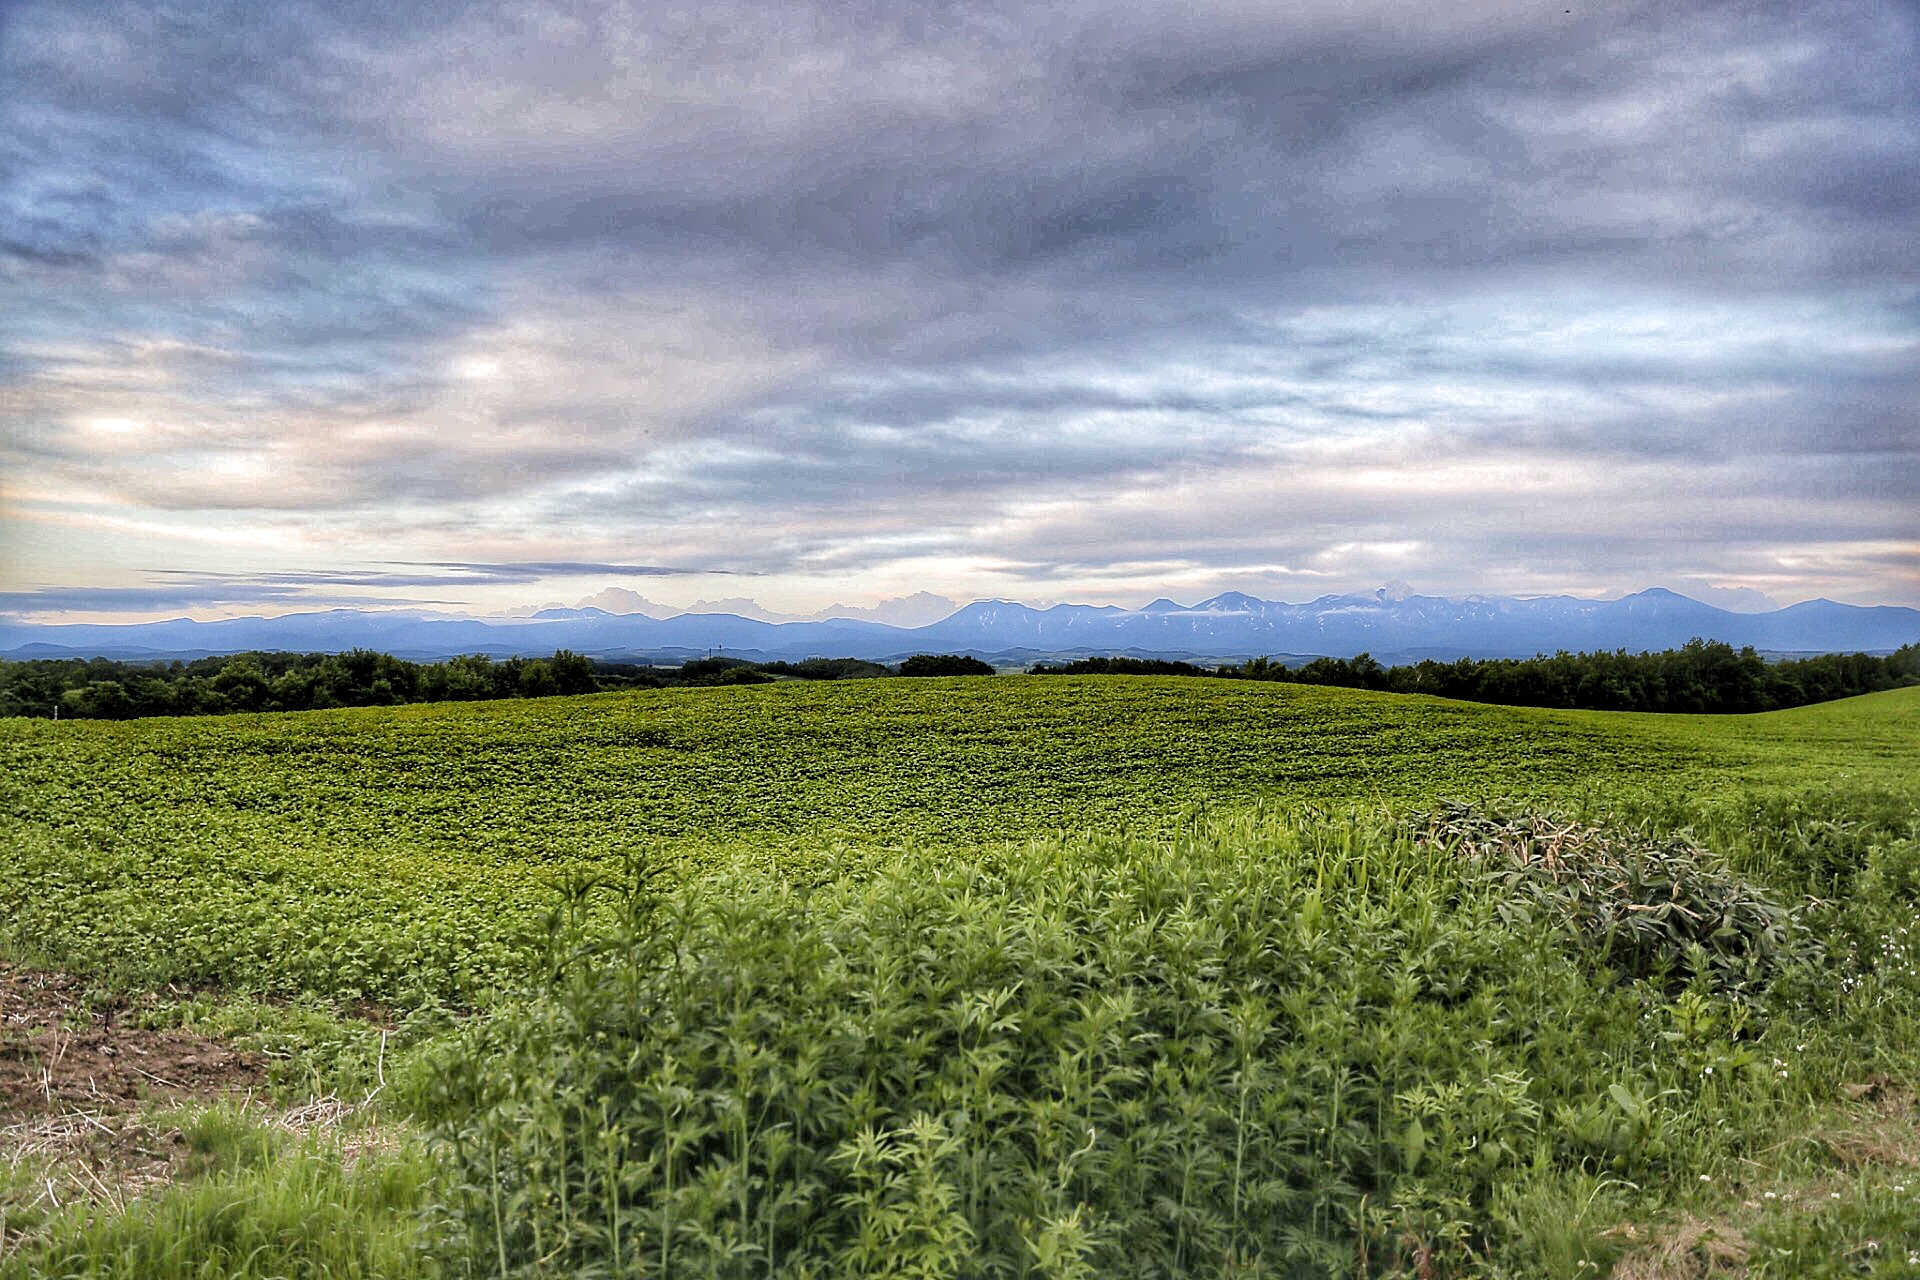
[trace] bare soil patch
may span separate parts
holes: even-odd
[[[19,1248],[46,1215],[82,1201],[119,1208],[147,1189],[174,1181],[189,1154],[183,1134],[174,1124],[149,1120],[153,1108],[248,1094],[266,1080],[264,1059],[205,1037],[178,1030],[154,1030],[137,1025],[132,1004],[122,999],[89,1000],[87,983],[73,975],[30,969],[0,959],[0,1259]]]
[[[84,981],[70,975],[28,969],[0,960],[0,1122],[76,1110],[122,1110],[146,1101],[183,1101],[243,1092],[265,1081],[264,1059],[186,1031],[146,1029],[128,1019],[131,1006],[120,1000],[89,1006]]]

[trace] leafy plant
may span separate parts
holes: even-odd
[[[1419,1256],[1436,1276],[1462,1267],[1487,1244],[1479,1228],[1496,1188],[1551,1147],[1536,1089],[1584,1088],[1582,1064],[1551,1066],[1588,1033],[1545,1037],[1505,1013],[1519,973],[1556,1009],[1617,1010],[1620,998],[1591,985],[1577,957],[1544,949],[1497,916],[1495,894],[1465,882],[1459,867],[1385,825],[1260,815],[1195,822],[1173,842],[1109,839],[980,850],[964,857],[913,849],[871,872],[804,889],[743,863],[676,886],[612,940],[595,935],[540,1000],[468,1029],[435,1073],[441,1145],[456,1170],[453,1208],[478,1265],[514,1277],[629,1269],[648,1275],[1341,1275],[1361,1248],[1384,1264]]]
[[[1724,994],[1756,994],[1813,944],[1786,907],[1730,871],[1707,850],[1683,836],[1592,826],[1548,813],[1504,813],[1449,802],[1416,822],[1420,840],[1468,860],[1502,890],[1502,917],[1524,926],[1539,920],[1571,931],[1605,961],[1629,975],[1683,985],[1698,978]]]

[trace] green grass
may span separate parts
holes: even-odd
[[[232,1036],[276,1054],[278,1088],[385,1091],[438,1140],[345,1170],[330,1147],[199,1125],[208,1159],[124,1213],[75,1211],[37,1224],[35,1249],[0,1266],[0,1276],[430,1276],[590,1274],[618,1248],[625,1273],[683,1275],[1598,1275],[1634,1249],[1702,1249],[1737,1234],[1752,1275],[1907,1274],[1920,1121],[1910,1105],[1920,1070],[1920,689],[1752,717],[1654,716],[1500,708],[1325,688],[1180,679],[1000,678],[669,690],[521,702],[123,723],[0,721],[0,947],[129,986],[193,986],[144,1016]],[[1722,986],[1730,967],[1616,949],[1606,904],[1492,875],[1412,842],[1396,818],[1445,798],[1504,797],[1612,823],[1694,832],[1714,851],[1678,877],[1767,922],[1766,896],[1794,909],[1791,941],[1758,979]],[[352,1016],[370,999],[397,1028],[385,1035]],[[462,1007],[491,1014],[447,1030]]]
[[[0,1280],[225,1280],[229,1277],[297,1277],[332,1280],[421,1280],[442,1274],[427,1251],[422,1220],[438,1171],[417,1146],[347,1167],[336,1138],[276,1135],[252,1118],[216,1111],[187,1118],[185,1137],[199,1166],[176,1184],[153,1191],[116,1212],[81,1206],[47,1220],[19,1249],[0,1252]]]
[[[1688,961],[1700,946],[1738,951],[1772,924],[1729,916],[1745,940],[1662,930],[1652,952],[1623,954],[1599,918],[1626,901],[1712,911],[1737,886],[1716,859],[1695,852],[1692,887],[1623,883],[1622,866],[1672,870],[1681,852],[1621,844],[1516,884],[1504,852],[1488,861],[1419,839],[1405,825],[1258,812],[1196,822],[1174,837],[1040,841],[962,860],[915,849],[868,873],[798,888],[754,865],[723,867],[639,906],[627,930],[583,936],[581,959],[535,1001],[473,1028],[445,1053],[432,1096],[470,1262],[484,1275],[1099,1276],[1596,1275],[1628,1250],[1607,1228],[1691,1212],[1720,1214],[1757,1171],[1799,1192],[1840,1179],[1818,1231],[1774,1215],[1750,1227],[1775,1275],[1799,1274],[1834,1248],[1908,1247],[1889,1227],[1896,1170],[1848,1145],[1809,1141],[1861,1073],[1885,1067],[1911,1082],[1920,1030],[1920,981],[1909,951],[1826,949],[1853,927],[1874,931],[1918,905],[1912,895],[1865,893],[1848,922],[1806,927],[1745,971]],[[1883,1121],[1920,1150],[1911,1114]],[[1556,923],[1553,901],[1581,908]]]
[[[1256,800],[1341,806],[1500,796],[1655,809],[1680,797],[1688,815],[1841,786],[1851,794],[1910,792],[1920,740],[1920,690],[1750,718],[1643,716],[1504,708],[1329,689],[1179,679],[1003,678],[658,691],[507,703],[109,723],[0,721],[0,942],[131,981],[178,981],[410,1003],[477,1000],[528,973],[547,933],[553,888],[578,875],[611,873],[632,856],[697,866],[747,849],[799,875],[832,873],[849,858],[917,843],[958,849],[1084,829],[1166,833],[1193,807],[1235,808]]]

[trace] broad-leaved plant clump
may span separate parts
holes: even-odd
[[[1637,1024],[1645,1004],[1552,933],[1502,919],[1506,898],[1452,855],[1386,823],[1264,816],[1197,822],[1177,838],[1049,842],[957,856],[912,850],[873,872],[806,888],[751,867],[719,871],[650,900],[618,939],[593,941],[533,1005],[472,1028],[436,1077],[441,1140],[456,1170],[455,1216],[484,1272],[515,1276],[1043,1276],[1326,1275],[1464,1272],[1484,1252],[1497,1189],[1527,1168],[1605,1161],[1657,1176],[1674,1119]]]
[[[1813,944],[1788,907],[1736,874],[1704,847],[1683,835],[1656,836],[1644,830],[1594,826],[1549,813],[1493,811],[1451,802],[1416,821],[1420,842],[1457,853],[1499,888],[1501,917],[1524,927],[1538,920],[1571,931],[1601,959],[1635,978],[1659,978],[1676,989],[1701,978],[1722,994],[1755,995]]]

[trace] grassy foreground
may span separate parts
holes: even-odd
[[[380,1114],[426,1136],[345,1172],[311,1143],[149,1196],[124,1213],[78,1211],[41,1225],[30,1248],[0,1255],[0,1275],[1009,1275],[1705,1275],[1920,1275],[1920,974],[1920,695],[1911,690],[1764,716],[1717,719],[1515,710],[1325,689],[1065,678],[787,686],[139,724],[0,722],[0,945],[120,983],[214,986],[172,1013],[322,1062],[330,1083],[390,1081]],[[1550,803],[1606,827],[1622,852],[1596,876],[1535,877],[1429,839],[1397,817],[1450,796]],[[375,1069],[367,1027],[331,1011],[366,998],[405,1018]],[[1672,928],[1622,951],[1620,930],[1666,902]],[[1709,849],[1619,832],[1696,830]],[[1725,931],[1684,925],[1712,902]],[[487,1007],[450,1030],[441,1008]]]

